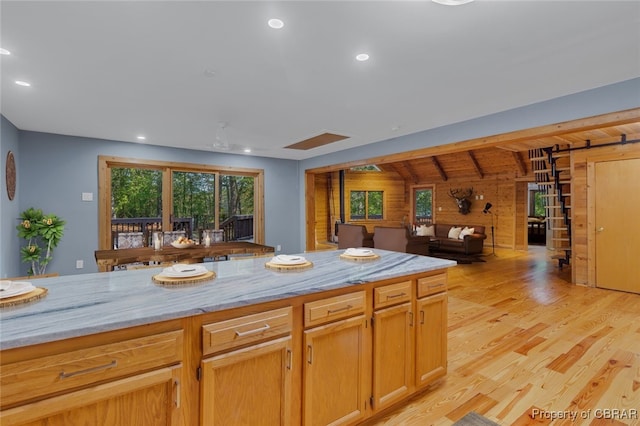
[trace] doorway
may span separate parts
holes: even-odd
[[[595,215],[594,219],[595,231],[595,249],[596,283],[597,287],[636,293],[640,293],[640,261],[640,233],[637,229],[637,212],[640,207],[640,192],[637,185],[640,180],[640,158],[614,161],[605,161],[594,163],[594,176],[595,188],[594,197]]]

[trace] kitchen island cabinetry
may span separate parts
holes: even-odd
[[[382,410],[404,402],[421,388],[446,374],[446,269],[455,262],[376,249],[380,257],[376,262],[357,263],[340,260],[340,251],[306,253],[314,268],[296,273],[268,271],[262,258],[204,264],[217,278],[201,284],[169,287],[156,284],[151,277],[160,270],[144,269],[38,279],[38,285],[49,289],[46,297],[34,303],[3,309],[0,336],[0,424],[20,426],[86,424],[105,426],[262,424],[288,426],[362,423]]]
[[[304,331],[304,341],[305,357],[303,378],[304,382],[304,403],[303,408],[305,425],[331,425],[352,424],[365,417],[367,400],[369,396],[367,392],[369,380],[366,368],[369,355],[366,349],[367,321],[365,314],[365,291],[357,292],[312,302],[305,305],[305,327],[315,326]]]
[[[236,350],[204,359],[202,363],[201,388],[202,424],[209,426],[251,426],[255,425],[274,426],[291,425],[291,374],[292,364],[291,331],[292,327],[291,308],[281,309],[242,317],[209,325],[203,327],[203,337],[204,353],[215,353],[229,347]],[[274,338],[280,335],[285,337]]]
[[[412,281],[403,281],[399,283],[383,286],[374,289],[373,337],[373,395],[372,402],[374,410],[379,411],[410,395],[413,390],[413,368],[414,328],[412,302]]]
[[[421,388],[446,375],[447,371],[447,311],[446,274],[440,274],[418,280],[416,308],[417,315],[416,322],[416,385]]]
[[[77,424],[100,424],[109,425],[132,424],[146,426],[179,425],[180,407],[181,360],[182,354],[182,331],[175,331],[81,349],[69,352],[35,358],[3,365],[1,373],[2,398],[3,404],[11,404],[15,407],[0,412],[0,422],[3,426],[16,425],[45,426]]]

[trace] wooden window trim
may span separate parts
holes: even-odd
[[[218,179],[216,181],[219,186],[219,175],[227,175],[246,176],[254,178],[254,241],[258,244],[264,244],[265,240],[264,223],[264,169],[240,168],[236,167],[163,161],[110,156],[98,156],[98,246],[100,250],[111,249],[111,227],[106,224],[110,224],[111,214],[111,167],[129,167],[154,169],[163,171],[163,187],[162,191],[163,203],[163,223],[170,223],[172,189],[171,180],[173,171],[188,172],[204,172],[216,174]],[[216,220],[219,215],[216,211]]]
[[[422,184],[418,185],[410,185],[410,201],[410,215],[411,225],[415,222],[416,213],[415,208],[415,190],[423,190],[430,189],[432,192],[432,223],[436,223],[436,214],[437,210],[435,206],[436,206],[436,184]]]

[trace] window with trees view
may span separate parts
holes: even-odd
[[[220,229],[224,231],[225,241],[245,240],[263,243],[264,230],[255,226],[262,223],[262,205],[257,204],[256,195],[262,192],[263,170],[233,168],[233,171],[222,168],[176,163],[134,160],[110,157],[100,157],[100,248],[117,247],[117,238],[120,233],[142,232],[144,244],[147,245],[153,231],[177,231],[197,241],[203,229]]]
[[[541,190],[533,190],[529,192],[529,216],[536,217],[545,217],[546,213],[544,192]]]
[[[416,224],[433,223],[433,187],[429,186],[430,187],[418,187],[413,189],[413,223]]]
[[[382,219],[383,217],[383,191],[350,191],[350,214],[351,220]]]

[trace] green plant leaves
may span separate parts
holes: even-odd
[[[20,224],[16,227],[19,237],[27,240],[27,245],[23,246],[20,250],[23,262],[28,262],[32,264],[28,274],[44,274],[48,263],[52,260],[52,249],[58,245],[64,233],[64,226],[66,222],[54,214],[43,214],[42,210],[33,208],[29,208],[20,215]]]

